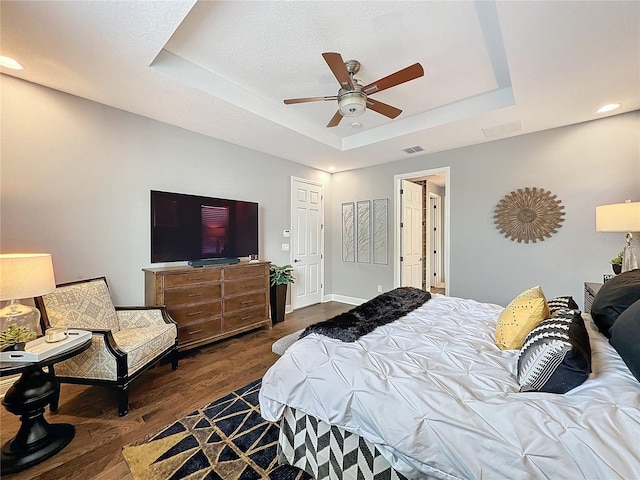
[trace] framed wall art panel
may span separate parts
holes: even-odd
[[[354,203],[352,202],[342,204],[342,262],[355,262],[355,224]]]
[[[374,199],[372,204],[373,212],[373,263],[378,264],[388,264],[388,199]]]
[[[371,263],[371,200],[357,201],[357,223],[356,227],[357,243],[357,263]]]

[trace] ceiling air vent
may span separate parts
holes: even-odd
[[[420,146],[418,145],[416,146],[410,147],[403,149],[404,152],[408,154],[411,154],[425,150]]]
[[[491,127],[483,128],[482,130],[486,138],[492,138],[505,137],[521,131],[523,130],[522,123],[520,119],[515,121]]]

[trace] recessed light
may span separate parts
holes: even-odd
[[[604,113],[615,110],[616,109],[620,107],[620,104],[616,103],[612,103],[603,106],[597,110],[597,113]]]
[[[357,129],[361,127],[362,126],[361,123],[357,122],[353,122],[352,124],[351,122],[351,127],[355,129]]]
[[[0,66],[5,67],[10,69],[21,70],[24,68],[21,64],[12,58],[5,56],[0,56]]]

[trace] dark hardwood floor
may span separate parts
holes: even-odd
[[[104,480],[133,479],[121,452],[123,446],[141,439],[161,429],[169,423],[262,376],[279,357],[271,352],[272,343],[283,336],[348,310],[353,306],[335,302],[330,302],[301,309],[287,315],[284,322],[274,325],[271,330],[264,328],[210,345],[182,353],[178,370],[172,371],[169,363],[159,365],[142,375],[130,388],[130,404],[128,416],[118,418],[115,391],[102,387],[62,384],[59,410],[56,414],[46,413],[45,418],[51,423],[70,423],[76,426],[76,436],[68,446],[53,457],[25,471],[2,477],[10,479],[99,479]],[[19,419],[2,408],[0,416],[0,436],[2,445],[15,435],[19,426]]]

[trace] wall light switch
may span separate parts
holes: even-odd
[[[289,251],[290,249],[290,244],[288,243],[283,243],[282,246],[282,251]]]
[[[382,285],[378,285],[377,287],[377,291],[378,293],[382,293],[383,292],[383,288]]]

